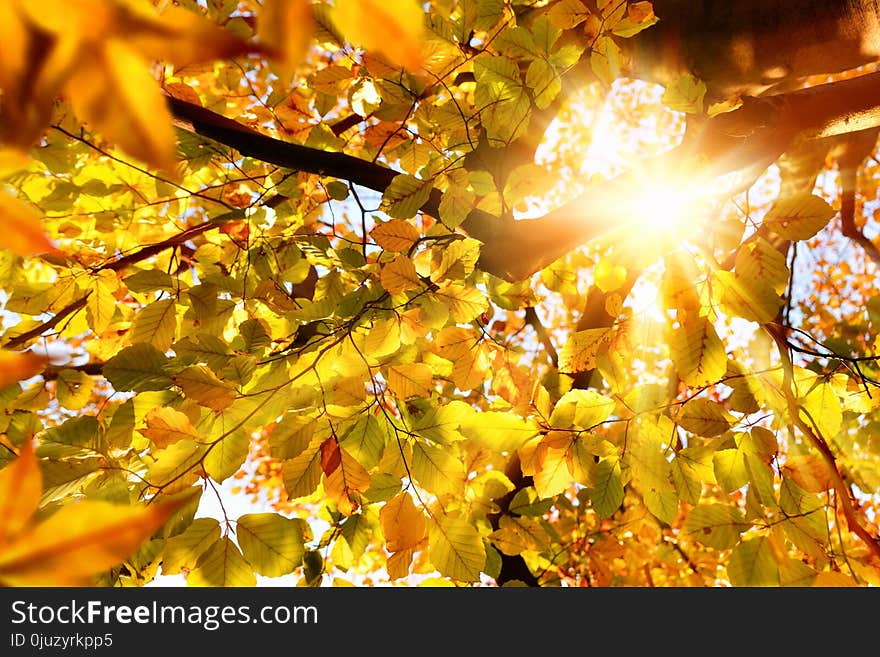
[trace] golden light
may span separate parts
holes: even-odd
[[[641,188],[627,204],[628,220],[634,222],[639,230],[660,236],[684,239],[689,231],[699,219],[699,214],[695,208],[700,205],[694,197],[694,191],[688,186],[677,184],[673,181],[664,183],[650,183]]]

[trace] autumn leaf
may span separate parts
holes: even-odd
[[[149,411],[145,416],[146,428],[138,431],[158,448],[164,448],[181,440],[197,440],[200,436],[191,423],[187,415],[168,407],[158,407]]]
[[[273,51],[277,66],[284,76],[290,78],[306,55],[309,42],[313,33],[312,12],[309,0],[264,0],[258,18],[258,27],[257,32],[259,40],[264,43]]]
[[[17,503],[0,516],[0,581],[11,586],[66,586],[87,584],[96,575],[114,566],[126,558],[164,523],[181,502],[131,506],[92,500],[77,501],[64,506],[44,519],[35,522],[32,515],[36,510],[41,490],[41,477],[33,450],[29,447],[24,449],[17,459],[0,473],[0,499],[5,508],[14,499]]]
[[[403,492],[386,502],[380,512],[380,519],[388,550],[394,552],[413,549],[419,546],[427,536],[427,521],[423,512],[416,507],[408,493]]]
[[[0,388],[8,386],[40,373],[48,362],[48,358],[30,351],[18,352],[0,349]]]
[[[383,54],[393,64],[398,64],[410,70],[417,70],[422,66],[421,44],[423,29],[424,13],[419,3],[414,0],[387,0],[380,2],[373,0],[339,0],[335,5],[334,20],[343,34],[354,43]]]
[[[5,229],[0,236],[0,247],[21,255],[26,256],[53,251],[55,247],[51,243],[45,233],[41,217],[34,209],[22,201],[0,190],[0,223]]]

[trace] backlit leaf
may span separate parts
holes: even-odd
[[[486,560],[485,547],[478,531],[464,519],[445,516],[431,524],[430,530],[429,553],[431,561],[442,575],[460,581],[477,581]]]
[[[110,568],[129,556],[163,524],[176,505],[158,503],[145,506],[116,505],[105,502],[87,500],[69,504],[31,528],[18,533],[4,545],[0,557],[0,580],[8,585],[45,586],[83,585],[89,582],[92,577]]]
[[[166,375],[164,369],[169,359],[153,345],[142,343],[133,345],[122,350],[104,365],[103,373],[117,391],[128,391],[133,390],[139,392],[165,390],[173,385],[172,379]]]
[[[733,548],[739,542],[741,533],[748,527],[741,511],[736,508],[721,504],[699,505],[689,511],[681,531],[690,538],[710,547],[721,549]]]
[[[402,492],[387,502],[380,511],[380,520],[388,551],[397,552],[418,547],[427,536],[427,519],[423,512],[415,506],[410,495],[406,492]]]
[[[256,579],[253,568],[243,557],[240,550],[230,538],[224,537],[218,540],[199,558],[196,568],[189,573],[187,580],[188,586],[207,587],[244,587],[256,585]]]
[[[341,32],[354,43],[382,54],[392,63],[401,65],[410,70],[416,70],[422,66],[421,44],[424,16],[422,8],[416,0],[340,0],[335,4],[334,20]]]
[[[806,193],[780,199],[770,210],[764,218],[765,224],[778,236],[787,240],[806,240],[812,237],[822,229],[835,214],[835,210],[822,198],[813,194]]]
[[[148,343],[153,345],[163,352],[169,349],[174,339],[177,325],[175,303],[173,299],[161,299],[146,306],[136,317],[132,327],[131,340],[135,343]]]
[[[277,577],[291,572],[301,564],[304,551],[303,539],[297,521],[274,513],[255,513],[240,516],[236,524],[236,537],[244,557],[257,573],[269,577]]]
[[[164,448],[181,440],[198,440],[199,434],[193,426],[187,415],[168,407],[161,406],[155,408],[148,412],[145,418],[146,428],[138,431],[151,441],[158,448]]]
[[[727,368],[727,359],[723,344],[708,319],[701,317],[693,317],[688,314],[681,321],[681,326],[674,331],[669,341],[671,355],[680,377],[690,387],[702,387],[718,381],[725,375]]]

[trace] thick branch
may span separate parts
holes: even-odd
[[[741,171],[747,182],[776,160],[797,138],[808,139],[860,130],[880,125],[880,73],[766,98],[750,100],[739,110],[710,119],[698,137],[653,160],[641,173],[630,173],[588,190],[583,196],[538,219],[509,223],[482,211],[472,210],[459,229],[484,243],[480,263],[483,270],[509,280],[521,280],[579,246],[617,226],[610,218],[621,216],[619,204],[640,187],[645,175],[667,176],[677,170],[690,179],[700,170],[702,183],[710,187],[720,175]],[[178,126],[232,147],[245,155],[287,168],[340,178],[382,193],[398,173],[391,169],[340,153],[334,153],[273,139],[206,109],[177,99],[168,99]],[[438,217],[441,192],[435,189],[420,210]]]

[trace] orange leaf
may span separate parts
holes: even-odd
[[[341,454],[338,442],[335,438],[331,437],[326,440],[322,443],[320,448],[321,454],[321,467],[324,474],[328,476],[334,472],[339,466],[341,462]]]
[[[158,407],[148,412],[144,418],[148,428],[138,430],[158,448],[163,449],[174,443],[184,439],[199,440],[199,435],[185,414],[167,407]]]
[[[67,505],[28,531],[21,532],[0,551],[0,583],[16,586],[75,586],[88,584],[94,576],[119,563],[129,556],[164,523],[168,516],[179,506],[180,502],[139,506],[116,505],[102,501],[85,500]]]
[[[423,31],[424,13],[418,0],[337,0],[334,21],[346,38],[368,50],[376,51],[388,58],[391,63],[398,64],[410,70],[417,70],[422,66],[421,43]]]
[[[791,479],[805,491],[813,493],[820,493],[833,487],[832,473],[824,460],[817,455],[803,455],[799,456],[789,456],[781,469],[787,477]]]
[[[401,252],[406,251],[419,239],[420,235],[418,231],[413,225],[402,219],[391,219],[390,221],[377,225],[370,233],[372,237],[379,246],[388,251],[396,251]]]
[[[291,77],[300,63],[305,57],[314,28],[310,3],[306,0],[264,0],[258,19],[257,33],[260,40],[275,52],[276,64],[284,76]]]
[[[41,372],[48,361],[46,357],[29,351],[19,352],[0,349],[0,388],[8,386],[35,375]]]
[[[111,38],[102,43],[94,52],[85,55],[65,86],[65,90],[72,102],[77,115],[130,155],[144,161],[150,166],[169,172],[174,172],[176,159],[176,144],[171,115],[159,86],[150,73],[148,62],[141,54],[121,39]]]
[[[0,546],[9,536],[13,536],[25,526],[37,508],[42,492],[42,479],[32,444],[29,440],[22,448],[18,457],[7,467],[0,471]]]
[[[415,548],[426,538],[427,530],[427,525],[425,516],[421,510],[415,506],[409,493],[404,491],[388,501],[380,511],[380,521],[388,550],[394,552]]]
[[[53,251],[54,247],[44,232],[41,217],[26,203],[8,194],[0,192],[0,225],[3,229],[0,235],[0,248],[6,248],[20,255],[29,255]]]

